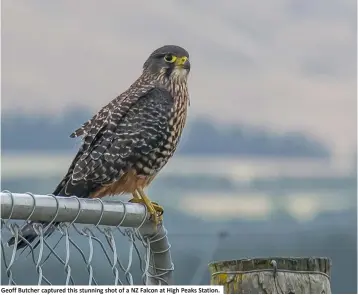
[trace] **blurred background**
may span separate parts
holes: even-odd
[[[90,118],[97,110],[126,89],[139,76],[143,62],[153,50],[165,44],[179,44],[189,50],[192,66],[190,81],[191,105],[189,111],[189,121],[177,153],[149,189],[149,197],[165,207],[165,224],[168,230],[175,267],[176,284],[209,284],[208,261],[252,257],[285,256],[328,256],[333,260],[332,292],[355,293],[357,278],[357,198],[356,175],[357,154],[356,105],[356,1],[340,0],[292,1],[288,0],[192,1],[87,1],[5,0],[2,4],[1,188],[16,192],[51,193],[66,171],[81,142],[69,138],[69,134]],[[20,269],[17,278],[29,275]]]

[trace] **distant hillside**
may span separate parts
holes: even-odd
[[[329,151],[327,147],[315,139],[299,132],[293,132],[281,134],[275,133],[264,128],[254,128],[247,125],[226,125],[216,126],[212,121],[206,120],[197,120],[190,123],[189,128],[185,132],[180,146],[178,152],[183,154],[204,155],[253,156],[311,157],[329,157]],[[89,112],[85,112],[82,110],[73,110],[68,112],[61,118],[54,118],[49,115],[40,116],[36,117],[17,114],[2,114],[2,126],[1,139],[3,151],[19,152],[30,151],[61,151],[72,150],[75,144],[74,140],[69,138],[69,134],[92,116]]]

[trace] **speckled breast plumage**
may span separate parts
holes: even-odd
[[[188,101],[189,98],[187,89],[185,85],[183,85],[179,95],[175,96],[174,100],[175,102],[173,107],[170,111],[170,116],[169,124],[166,130],[163,143],[159,146],[153,151],[146,155],[141,156],[139,160],[135,163],[134,168],[137,175],[144,176],[154,176],[165,166],[168,161],[174,154],[178,145],[183,129],[185,125],[187,115]]]

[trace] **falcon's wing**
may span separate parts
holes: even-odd
[[[142,85],[139,87],[132,87],[137,85],[133,85],[128,90],[120,95],[105,106],[95,115],[88,121],[84,123],[81,127],[74,131],[69,137],[73,138],[81,136],[87,137],[85,141],[89,142],[93,139],[91,137],[95,135],[100,128],[108,123],[109,116],[114,119],[119,120],[124,116],[131,106],[133,104],[141,97],[155,87],[150,84],[146,85]]]
[[[69,181],[66,184],[66,195],[72,194],[73,188],[78,193],[74,186],[85,185],[90,190],[97,188],[102,185],[109,184],[119,179],[121,175],[135,163],[139,157],[147,154],[155,149],[162,143],[166,136],[170,118],[169,116],[174,103],[173,99],[169,92],[160,88],[153,88],[136,100],[120,117],[117,115],[113,116],[117,111],[114,107],[112,115],[106,118],[107,123],[102,125],[100,129],[95,132],[90,132],[84,139],[81,153],[74,164]]]

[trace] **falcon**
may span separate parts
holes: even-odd
[[[110,102],[88,121],[70,135],[71,138],[82,137],[82,144],[63,179],[52,193],[57,196],[76,196],[80,198],[99,198],[127,193],[133,196],[130,202],[141,203],[145,205],[153,221],[157,226],[162,220],[163,208],[149,199],[144,190],[153,180],[174,154],[181,136],[186,121],[189,98],[187,81],[190,70],[189,54],[184,48],[174,45],[166,45],[152,52],[144,64],[142,74],[128,89]],[[34,223],[41,223],[44,227],[48,223],[31,221],[22,227],[21,234],[28,243],[19,238],[17,249],[25,247],[35,239],[37,235],[33,227]],[[54,231],[53,226],[44,233],[48,236]],[[15,242],[14,237],[9,240],[8,244],[12,246]]]

